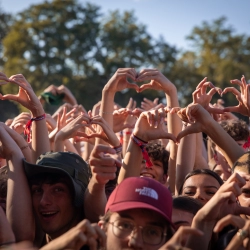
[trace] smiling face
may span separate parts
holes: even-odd
[[[51,183],[41,182],[31,184],[32,200],[35,214],[44,232],[50,236],[53,239],[61,235],[77,224],[80,220],[79,218],[80,216],[76,209],[73,205],[72,197],[72,192],[68,183],[62,179],[61,181]]]
[[[141,164],[141,167],[140,176],[145,177],[152,178],[158,181],[163,184],[165,184],[167,179],[167,174],[164,174],[163,164],[162,162],[158,160],[153,160],[150,156],[151,163],[152,161],[153,166],[149,167],[150,168],[146,167],[145,161],[144,158]]]
[[[199,200],[202,204],[208,203],[206,202],[211,199],[212,196],[216,193],[220,186],[219,182],[213,177],[211,175],[205,174],[199,174],[191,176],[185,181],[185,182],[183,186],[182,193],[182,195],[189,196]]]

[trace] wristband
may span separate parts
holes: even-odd
[[[132,133],[131,137],[134,143],[141,148],[142,153],[144,160],[145,158],[146,163],[146,167],[149,168],[153,166],[153,165],[149,157],[147,150],[146,151],[145,147],[147,144],[148,143],[144,141],[139,138],[133,134]]]
[[[31,118],[27,123],[24,130],[24,135],[27,135],[27,142],[30,142],[30,138],[31,130],[32,122],[35,121],[39,121],[45,119],[46,115],[44,113],[43,115],[36,117]]]
[[[116,147],[114,147],[112,148],[116,151],[116,155],[117,154],[122,152],[122,145],[120,142],[120,145]]]
[[[125,134],[127,135],[131,135],[133,133],[130,131],[126,131]]]

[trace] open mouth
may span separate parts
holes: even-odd
[[[42,217],[45,218],[51,218],[57,214],[59,212],[41,212]]]
[[[155,178],[152,174],[148,173],[141,173],[140,176],[143,177],[153,178],[154,179]]]

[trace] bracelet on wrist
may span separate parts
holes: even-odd
[[[146,167],[149,168],[153,166],[153,165],[149,157],[147,150],[145,148],[148,143],[149,142],[146,142],[142,140],[133,134],[131,136],[132,141],[138,146],[141,148],[142,153],[144,160],[145,158],[146,163]]]
[[[122,145],[120,142],[120,145],[116,147],[114,147],[112,148],[116,151],[116,155],[117,154],[122,152]]]
[[[31,118],[27,123],[24,130],[24,135],[28,136],[27,137],[27,142],[30,142],[30,138],[31,130],[32,122],[35,121],[40,121],[46,118],[46,114],[43,114],[43,115],[36,117]]]
[[[131,135],[133,133],[130,131],[126,131],[125,134],[127,135]]]

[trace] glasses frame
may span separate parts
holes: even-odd
[[[116,219],[116,220],[112,222],[107,222],[112,225],[112,231],[114,235],[118,238],[125,238],[131,235],[135,230],[135,229],[139,228],[141,229],[141,233],[145,227],[149,227],[148,226],[144,226],[136,225],[135,223],[131,222],[129,223],[133,224],[133,228],[130,233],[126,236],[124,237],[120,237],[115,234],[114,226],[115,227],[119,230],[119,227],[113,224],[116,223],[114,222],[121,221],[120,219]],[[161,238],[160,242],[156,244],[152,244],[147,242],[146,243],[144,239],[143,232],[142,234],[143,243],[145,244],[154,246],[155,245],[159,245],[168,234],[165,232],[163,232],[161,236]]]

